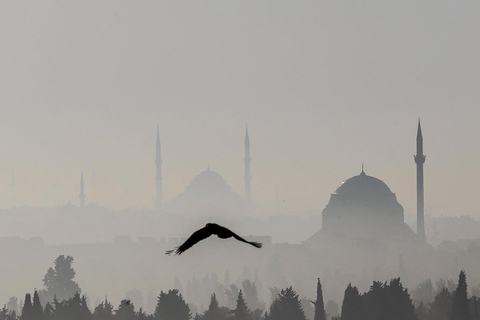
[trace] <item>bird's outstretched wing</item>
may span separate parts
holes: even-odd
[[[238,240],[249,244],[257,248],[261,248],[262,247],[262,243],[254,242],[250,242],[244,239],[233,232],[232,233],[233,237]]]
[[[205,239],[212,235],[212,234],[211,230],[207,227],[198,230],[191,235],[183,244],[176,248],[172,250],[168,250],[165,254],[169,255],[174,254],[179,255],[200,241]]]

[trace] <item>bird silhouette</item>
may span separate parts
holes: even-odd
[[[209,237],[214,234],[223,239],[227,239],[233,237],[237,240],[251,245],[257,248],[261,248],[263,244],[256,242],[250,242],[244,239],[236,234],[230,230],[224,227],[214,223],[207,223],[205,227],[196,231],[181,245],[175,249],[166,251],[166,255],[174,254],[179,255],[186,251],[197,243]]]

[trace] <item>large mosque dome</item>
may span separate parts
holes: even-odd
[[[185,191],[166,204],[167,209],[174,212],[204,216],[227,216],[233,214],[237,214],[245,211],[245,199],[232,190],[230,186],[220,174],[208,168],[208,169],[196,175],[189,185],[185,189]]]
[[[413,237],[414,233],[404,222],[404,211],[403,207],[397,200],[396,196],[387,185],[386,183],[379,179],[368,175],[363,170],[360,174],[344,181],[331,195],[330,200],[322,212],[322,227],[321,234],[338,235],[344,237],[360,239],[369,239],[381,241],[388,239]]]
[[[392,193],[389,187],[382,181],[374,177],[366,175],[363,170],[360,175],[352,177],[346,180],[336,189],[335,194],[339,195],[348,196],[356,196],[360,195],[364,196],[373,195],[387,195]]]
[[[203,197],[214,198],[218,199],[233,194],[231,188],[220,174],[208,168],[207,170],[202,172],[198,174],[186,188],[184,196],[189,197]]]

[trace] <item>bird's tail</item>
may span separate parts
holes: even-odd
[[[167,255],[180,255],[181,253],[182,252],[178,250],[178,246],[177,248],[170,250],[168,250],[164,253]]]
[[[261,248],[262,247],[262,243],[254,242],[248,242],[248,243],[257,248]]]

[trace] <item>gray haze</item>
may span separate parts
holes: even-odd
[[[248,1],[229,3],[221,1],[178,2],[84,1],[72,3],[53,1],[4,1],[0,8],[0,32],[3,48],[0,53],[0,134],[2,141],[0,171],[0,201],[3,208],[21,205],[52,206],[78,202],[79,173],[83,169],[86,175],[87,203],[92,201],[91,178],[94,169],[96,173],[98,204],[114,208],[154,206],[154,155],[155,127],[159,125],[162,144],[165,200],[172,199],[209,163],[239,193],[243,193],[243,128],[248,121],[252,143],[252,195],[263,212],[275,212],[276,190],[285,212],[320,211],[339,182],[359,172],[362,161],[367,172],[386,181],[397,194],[408,215],[415,213],[414,168],[413,158],[416,121],[419,115],[424,126],[426,162],[426,200],[437,215],[471,214],[480,217],[478,201],[479,159],[477,125],[479,119],[480,45],[476,38],[480,26],[479,3],[475,1],[328,2]],[[12,169],[15,173],[15,195],[11,196]]]
[[[0,9],[0,250],[9,260],[0,266],[0,306],[11,296],[21,297],[28,291],[42,287],[43,276],[59,254],[73,255],[78,284],[94,305],[107,294],[116,306],[133,288],[141,291],[144,297],[181,284],[184,296],[202,312],[208,305],[211,292],[228,288],[227,269],[230,281],[240,286],[245,278],[256,282],[262,302],[270,303],[269,288],[293,285],[302,297],[314,299],[316,278],[321,276],[326,297],[341,303],[344,288],[351,281],[366,291],[373,280],[383,281],[400,275],[409,289],[426,279],[454,279],[462,268],[467,271],[470,288],[480,288],[480,236],[479,171],[480,69],[480,3],[476,1],[238,1],[105,1],[2,1]],[[369,245],[338,241],[320,233],[315,243],[310,237],[322,228],[322,211],[341,182],[362,172],[362,162],[366,174],[384,180],[403,208],[399,220],[404,230],[401,240]],[[174,248],[208,221],[215,221],[265,245],[261,250],[225,240],[208,239],[180,257],[166,257],[163,251]],[[196,177],[211,171],[219,173],[231,190],[227,201],[210,210],[182,201]],[[416,209],[415,141],[419,116],[422,124],[425,155],[426,244],[415,243]],[[161,143],[163,210],[155,210],[155,145],[158,126]],[[249,129],[253,202],[244,202],[244,144],[246,123]],[[189,292],[186,284],[198,281],[211,291]],[[80,206],[80,178],[83,171],[86,207]]]

